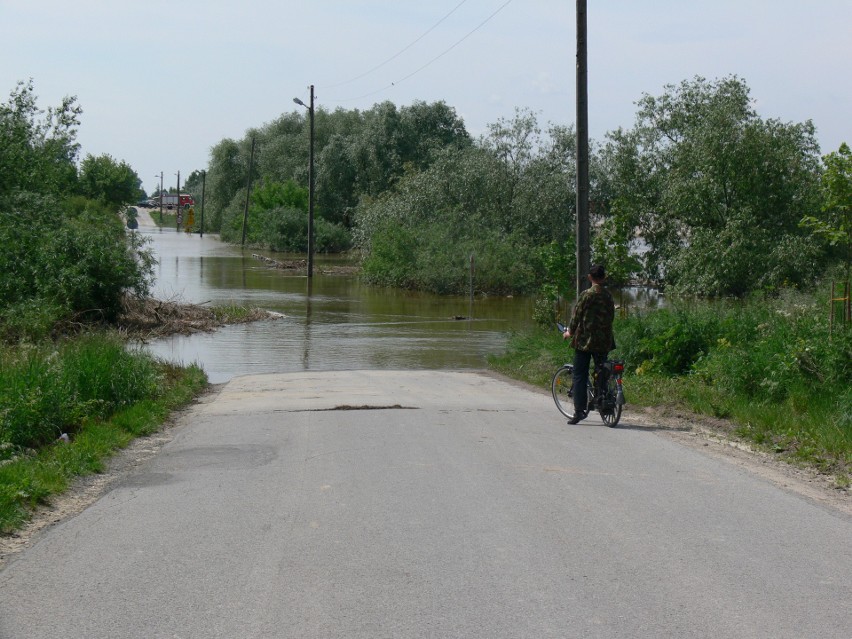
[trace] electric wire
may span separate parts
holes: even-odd
[[[486,24],[508,5],[513,0],[506,0],[506,2],[497,9],[477,26],[452,45],[420,67],[407,75],[379,89],[353,98],[333,100],[332,101],[337,103],[355,101],[383,92],[393,87],[410,78],[426,68],[451,51]]]
[[[384,66],[395,59],[416,44],[448,18],[467,2],[467,0],[462,0],[448,13],[421,35],[394,55],[384,61],[361,74],[348,80],[334,84],[321,87],[323,89],[330,89],[345,85],[360,79],[370,74]]]

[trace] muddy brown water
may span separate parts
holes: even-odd
[[[224,244],[214,236],[189,235],[172,229],[159,229],[143,223],[138,231],[149,238],[158,261],[154,295],[161,299],[255,306],[282,314],[282,319],[221,328],[212,333],[168,337],[148,343],[145,348],[160,358],[185,364],[200,363],[214,384],[245,374],[340,369],[473,369],[486,367],[487,355],[503,351],[511,330],[523,329],[532,322],[532,302],[529,298],[477,296],[472,305],[468,296],[441,296],[362,285],[356,276],[321,274],[323,266],[340,263],[339,259],[317,256],[315,273],[309,288],[306,275],[275,269],[252,255],[262,252]],[[264,253],[281,261],[288,256]]]

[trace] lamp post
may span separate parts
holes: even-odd
[[[309,280],[312,278],[313,264],[314,242],[313,217],[314,215],[314,85],[310,85],[310,102],[308,106],[298,98],[292,99],[295,103],[308,109],[309,114],[310,140],[308,182],[309,180],[309,208],[308,231],[308,257],[307,276]]]
[[[163,172],[159,173],[160,183],[160,189],[159,193],[160,209],[160,224],[162,227],[163,219],[163,205],[162,201],[163,185]],[[156,173],[154,177],[157,177]]]

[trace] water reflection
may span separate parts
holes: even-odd
[[[160,299],[178,299],[189,302],[253,305],[283,314],[283,319],[225,327],[213,333],[171,337],[153,342],[145,348],[158,356],[172,361],[201,364],[213,382],[221,382],[241,374],[306,370],[351,369],[464,369],[484,367],[488,354],[502,351],[510,330],[528,326],[533,308],[529,299],[495,297],[477,298],[472,309],[476,320],[454,318],[472,316],[468,296],[447,297],[363,286],[355,277],[316,273],[309,287],[307,278],[271,268],[253,257],[251,251],[223,244],[213,236],[198,237],[169,229],[143,228],[159,261],[154,293]],[[319,256],[317,268],[327,262]]]
[[[504,350],[509,331],[526,328],[532,321],[532,301],[524,298],[477,297],[471,306],[469,296],[448,297],[364,286],[353,276],[315,274],[313,280],[272,268],[251,255],[255,253],[281,260],[283,256],[223,244],[209,234],[202,237],[155,227],[146,215],[140,214],[140,232],[148,236],[159,261],[153,294],[160,299],[175,299],[195,303],[235,304],[259,307],[282,314],[284,319],[221,328],[214,333],[172,337],[155,341],[145,347],[155,355],[172,361],[201,364],[213,382],[221,382],[242,374],[337,369],[465,369],[485,367],[487,355]],[[656,289],[638,288],[615,292],[616,302],[629,314],[635,309],[661,306],[663,298]],[[317,256],[316,267],[340,263],[340,258]]]

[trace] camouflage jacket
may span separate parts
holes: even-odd
[[[568,327],[571,333],[571,344],[575,349],[595,353],[607,353],[614,349],[615,345],[612,327],[615,311],[614,301],[610,292],[603,286],[599,284],[593,284],[591,288],[584,291],[580,296],[576,304]]]

